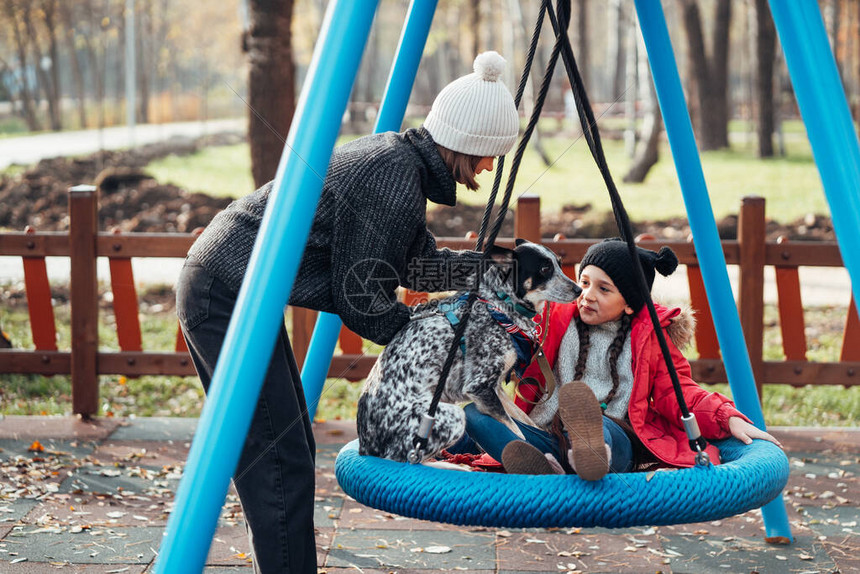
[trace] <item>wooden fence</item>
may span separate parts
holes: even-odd
[[[73,411],[86,416],[98,412],[98,374],[194,376],[195,371],[178,329],[174,352],[149,352],[142,349],[137,293],[131,263],[133,257],[183,258],[194,240],[194,234],[100,232],[97,227],[97,189],[88,185],[69,189],[70,232],[38,232],[28,228],[23,232],[0,233],[0,256],[22,257],[34,349],[0,349],[0,373],[71,374]],[[742,200],[737,240],[721,242],[727,264],[739,266],[739,313],[757,385],[778,383],[799,386],[810,384],[860,385],[860,323],[853,298],[847,310],[839,362],[808,362],[804,315],[798,267],[842,267],[842,260],[836,242],[769,242],[765,240],[765,204],[762,198],[750,197]],[[695,378],[702,383],[724,382],[726,377],[693,243],[678,241],[659,241],[644,237],[639,244],[652,250],[667,244],[677,253],[680,263],[686,267],[691,305],[699,316],[696,337],[698,357],[691,361]],[[45,257],[70,257],[71,350],[58,350],[56,342],[56,327]],[[775,267],[784,361],[763,361],[764,313],[764,267]],[[108,257],[119,351],[100,351],[98,336],[99,313],[96,262],[98,257]],[[365,377],[376,358],[362,353],[362,339],[344,328],[340,337],[340,352],[333,357],[328,376],[359,380]],[[541,241],[539,197],[523,196],[516,205],[515,236]],[[576,264],[595,240],[555,238],[542,242],[562,257],[565,269],[573,278]],[[303,361],[315,320],[315,312],[294,307],[292,339],[298,361]],[[474,247],[473,239],[439,238],[439,246],[467,250]],[[421,294],[405,293],[406,302],[416,301]],[[510,237],[498,243],[510,246]]]

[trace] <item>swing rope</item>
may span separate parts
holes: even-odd
[[[562,57],[573,92],[577,111],[585,138],[594,159],[598,166],[609,193],[616,222],[622,238],[627,244],[629,253],[634,265],[634,272],[640,291],[644,296],[646,304],[682,415],[682,422],[688,436],[690,448],[697,453],[697,464],[708,464],[708,458],[705,449],[708,444],[700,432],[694,416],[688,409],[681,386],[647,283],[639,256],[628,215],[612,178],[604,153],[596,121],[572,50],[567,32],[567,28],[570,18],[570,0],[558,0],[558,21],[550,5],[548,15],[554,31],[562,43]]]
[[[529,78],[539,39],[549,2],[548,0],[543,0],[541,5],[527,54],[525,64],[514,100],[515,108],[518,110]],[[498,160],[492,189],[483,216],[475,250],[483,251],[485,237],[492,212],[501,183],[506,156],[501,156]],[[502,220],[506,214],[506,208],[502,216]]]
[[[516,149],[499,212],[484,246],[484,235],[501,182],[505,156],[499,158],[494,184],[484,215],[477,245],[478,250],[484,247],[480,269],[484,269],[509,207],[515,181],[525,149],[537,125],[559,55],[561,55],[571,86],[584,136],[609,192],[616,223],[622,238],[627,243],[639,289],[644,297],[681,412],[683,425],[688,436],[690,448],[697,453],[696,460],[699,465],[707,465],[709,460],[705,450],[707,443],[701,435],[694,416],[688,409],[676,370],[648,288],[627,213],[610,173],[603,150],[596,121],[570,44],[567,29],[570,19],[570,0],[557,0],[558,19],[549,0],[543,0],[514,103],[518,109],[530,72],[544,16],[548,16],[555,35],[555,41],[529,121]],[[466,300],[463,316],[454,328],[454,335],[428,410],[424,416],[408,458],[411,463],[421,462],[445,385],[471,316],[471,310],[477,298],[482,276],[478,271],[474,286]]]

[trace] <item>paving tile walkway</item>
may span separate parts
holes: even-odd
[[[316,514],[319,571],[327,573],[401,574],[463,571],[506,574],[545,572],[630,573],[860,573],[860,429],[771,428],[785,446],[791,462],[791,477],[784,495],[795,542],[789,545],[766,544],[759,511],[708,523],[624,529],[500,529],[451,526],[399,517],[361,505],[341,492],[334,476],[334,461],[341,446],[355,437],[354,420],[315,423],[318,444]],[[14,417],[0,421],[0,574],[74,572],[101,574],[150,574],[197,421],[175,418],[100,419],[88,423],[72,417]],[[247,555],[247,542],[237,497],[232,490],[227,496],[207,561],[206,574],[252,574]]]

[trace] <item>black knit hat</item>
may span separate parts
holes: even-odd
[[[590,264],[600,268],[609,276],[624,298],[628,305],[637,313],[645,304],[645,296],[640,291],[635,275],[635,269],[631,260],[627,243],[617,237],[593,245],[588,249],[580,264],[580,272]],[[678,265],[677,255],[669,248],[664,246],[657,252],[637,247],[638,252],[648,287],[650,292],[655,276],[655,270],[664,276],[668,276],[675,271]]]

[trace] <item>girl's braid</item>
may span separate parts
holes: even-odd
[[[617,393],[620,383],[617,364],[619,356],[623,349],[626,338],[631,328],[632,322],[631,315],[625,314],[622,317],[620,326],[614,339],[609,348],[609,360],[610,372],[612,380],[612,388],[603,402],[606,406],[612,401]]]
[[[576,316],[576,324],[579,340],[579,353],[574,376],[574,381],[582,381],[584,376],[590,343],[590,330],[587,324],[582,321],[579,316]]]

